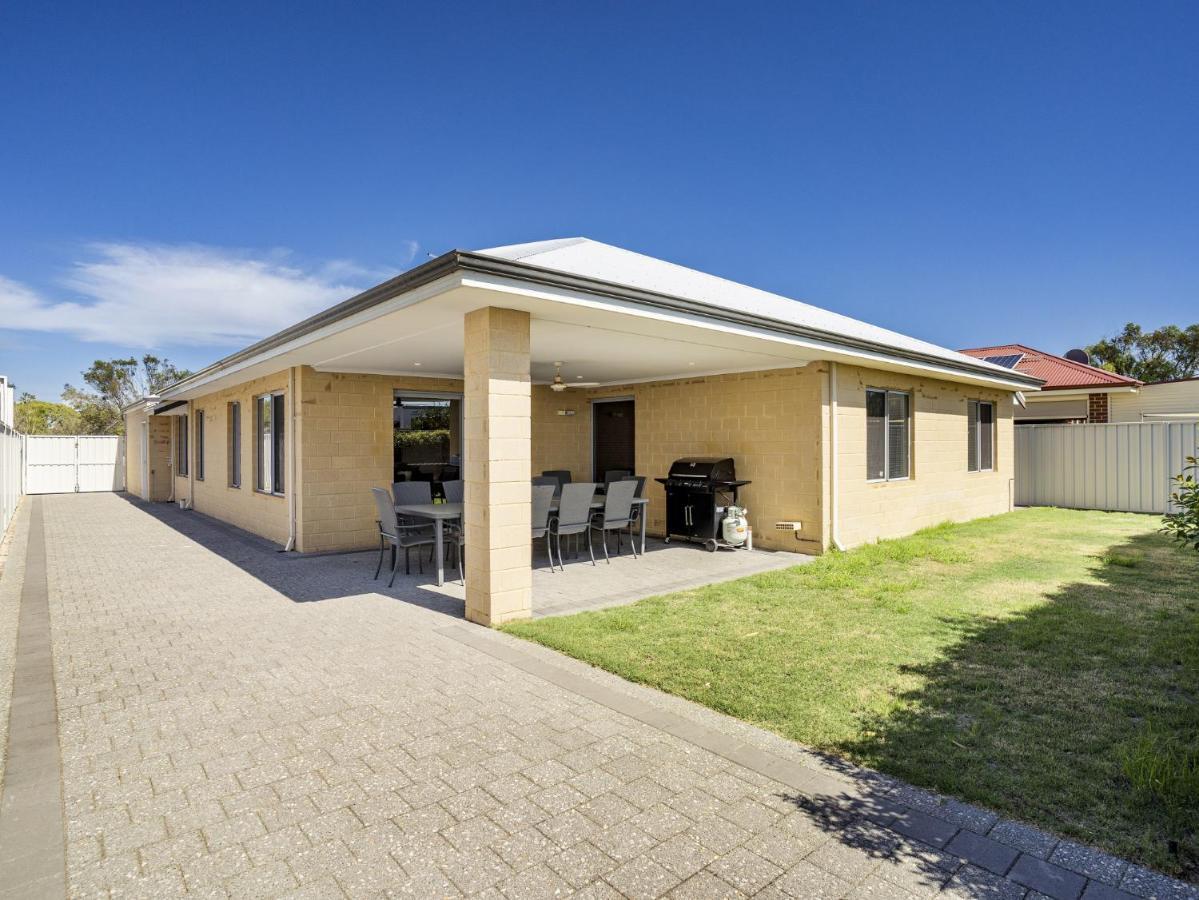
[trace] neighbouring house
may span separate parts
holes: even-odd
[[[1086,351],[1070,350],[1067,356],[1059,356],[1018,344],[1008,344],[994,347],[965,349],[960,352],[1045,380],[1040,392],[1025,397],[1026,403],[1015,410],[1016,424],[1055,424],[1116,423],[1199,419],[1199,377],[1147,383],[1086,364]]]
[[[1110,398],[1109,421],[1117,422],[1199,420],[1199,377],[1144,383],[1134,393],[1117,395]]]
[[[665,475],[676,457],[734,457],[757,546],[815,553],[905,534],[927,525],[1006,512],[1011,508],[1014,394],[1038,389],[1041,379],[765,291],[595,241],[573,238],[466,252],[452,251],[252,345],[127,408],[128,490],[150,501],[174,500],[302,552],[353,550],[378,546],[371,487],[387,487],[396,477],[465,479],[466,612],[473,621],[494,623],[530,614],[530,476],[547,469],[569,469],[575,481],[596,479],[608,468],[628,468],[648,476],[648,531],[664,530],[664,494],[652,477]]]
[[[1135,379],[1104,370],[1076,359],[1055,355],[1019,344],[961,350],[963,354],[999,365],[1043,380],[1040,393],[1024,396],[1026,403],[1015,410],[1016,423],[1045,424],[1104,423],[1111,421],[1111,409],[1121,398],[1134,394],[1143,384]],[[1071,351],[1071,355],[1086,355],[1080,351]]]

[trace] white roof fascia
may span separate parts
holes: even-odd
[[[1057,389],[1042,389],[1035,399],[1047,401],[1057,399],[1067,399],[1084,398],[1090,394],[1102,393],[1106,394],[1119,393],[1137,393],[1139,389],[1135,386],[1114,385],[1104,387]]]

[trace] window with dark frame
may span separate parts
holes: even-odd
[[[261,395],[255,398],[255,453],[256,461],[255,486],[258,491],[280,495],[284,494],[284,398],[282,393]]]
[[[204,480],[205,470],[204,462],[205,450],[205,423],[203,410],[195,410],[195,480]]]
[[[910,393],[877,389],[866,389],[867,445],[867,481],[903,480],[910,477],[910,431],[911,409]]]
[[[227,404],[227,414],[229,442],[228,449],[228,482],[230,488],[241,488],[241,410],[239,401],[232,401]]]
[[[994,447],[995,405],[991,401],[968,400],[968,472],[994,471]]]
[[[183,476],[188,475],[189,446],[189,417],[185,414],[176,417],[176,475]]]

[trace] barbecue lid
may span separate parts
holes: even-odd
[[[688,457],[676,460],[672,465],[669,472],[669,478],[682,478],[692,480],[719,481],[735,481],[734,459],[730,458],[708,457]]]

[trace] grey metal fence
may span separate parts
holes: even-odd
[[[1199,455],[1199,421],[1063,425],[1019,425],[1015,427],[1015,504],[1020,505],[1041,505],[1089,509],[1157,513],[1170,511],[1171,478],[1182,470],[1186,457]]]
[[[23,491],[23,446],[22,435],[0,421],[0,539],[5,534]]]

